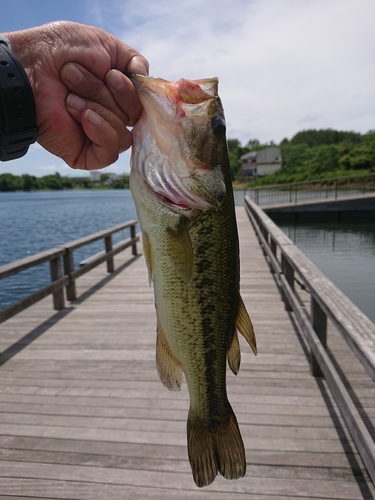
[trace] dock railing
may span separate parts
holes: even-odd
[[[0,324],[49,295],[53,296],[53,308],[57,311],[65,308],[64,286],[67,300],[71,301],[77,299],[76,280],[81,276],[102,263],[107,261],[107,269],[109,273],[114,272],[114,256],[120,252],[131,246],[133,255],[137,255],[137,243],[140,239],[136,234],[136,220],[131,220],[62,245],[4,265],[0,267],[0,280],[45,262],[49,262],[50,269],[51,283],[0,311]],[[73,252],[79,248],[101,239],[104,240],[105,250],[85,260],[79,268],[75,270]],[[130,227],[130,237],[113,245],[112,234]]]
[[[297,204],[302,202],[329,199],[337,199],[352,196],[362,196],[369,193],[375,193],[375,173],[352,176],[340,177],[298,182],[272,185],[261,186],[245,189],[245,195],[249,196],[258,206],[265,206],[287,204]]]
[[[328,279],[292,242],[263,211],[257,204],[245,197],[245,209],[254,228],[279,288],[286,310],[293,312],[310,349],[310,369],[313,376],[324,376],[372,480],[375,485],[375,443],[352,399],[327,352],[327,318],[332,322],[361,362],[371,379],[375,382],[375,325]],[[311,299],[309,312],[304,307],[295,290],[296,279],[309,292]]]

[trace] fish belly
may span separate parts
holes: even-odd
[[[153,195],[144,191],[141,195],[139,191],[134,197],[143,234],[145,252],[150,278],[153,283],[157,318],[157,368],[162,381],[169,389],[176,390],[180,388],[183,371],[187,382],[190,399],[190,407],[187,425],[189,457],[194,479],[198,486],[204,486],[211,483],[219,472],[225,477],[231,479],[241,477],[245,474],[246,464],[244,448],[237,421],[227,397],[226,386],[226,361],[227,353],[235,332],[235,325],[239,304],[239,284],[238,239],[233,203],[230,197],[218,211],[213,211],[204,215],[187,228],[180,215],[155,202]],[[193,254],[191,276],[188,282],[183,272],[179,272],[186,258],[186,248],[190,243]],[[132,186],[140,179],[135,180],[136,173],[131,173]]]

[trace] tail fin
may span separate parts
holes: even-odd
[[[227,479],[237,479],[244,476],[246,472],[246,460],[244,446],[243,442],[235,415],[229,404],[228,414],[218,423],[210,426],[210,422],[205,422],[189,414],[187,425],[188,453],[194,480],[198,487],[203,487],[212,483],[219,472]]]

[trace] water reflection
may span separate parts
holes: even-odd
[[[339,288],[375,323],[375,226],[373,222],[351,223],[324,222],[314,223],[294,223],[278,222],[279,226],[298,248],[299,247],[323,272]]]

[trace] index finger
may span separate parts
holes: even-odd
[[[108,72],[106,76],[106,83],[111,92],[113,97],[117,104],[129,118],[129,123],[126,125],[134,126],[140,117],[142,110],[142,106],[133,84],[124,74],[117,70],[113,69]]]

